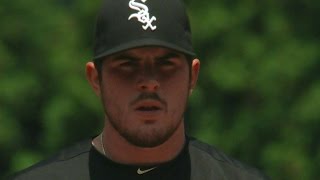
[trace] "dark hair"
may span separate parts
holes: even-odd
[[[103,58],[100,58],[93,60],[95,67],[98,73],[99,80],[101,81],[102,79],[102,72],[101,74],[103,62],[105,58],[106,57],[101,57]]]

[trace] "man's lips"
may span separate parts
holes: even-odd
[[[154,100],[142,100],[138,102],[134,105],[134,110],[146,112],[150,112],[155,111],[163,110],[164,108],[162,103],[158,101]]]

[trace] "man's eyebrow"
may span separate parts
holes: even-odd
[[[117,55],[116,55],[113,57],[112,57],[111,61],[115,61],[126,60],[134,60],[136,61],[140,59],[136,57],[127,53],[122,53]]]
[[[172,58],[178,58],[183,57],[179,54],[174,52],[169,52],[171,53],[168,53],[162,56],[156,58],[157,62],[159,60],[164,60]]]

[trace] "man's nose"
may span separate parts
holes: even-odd
[[[139,90],[143,91],[152,92],[157,91],[160,86],[160,84],[156,77],[156,73],[154,67],[150,66],[145,66],[142,71],[138,80],[138,86]]]
[[[150,92],[154,92],[158,90],[160,86],[160,84],[155,78],[149,77],[145,77],[141,79],[140,79],[138,83],[138,89],[141,91]]]

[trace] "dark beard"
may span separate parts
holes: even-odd
[[[170,124],[172,125],[166,127],[162,127],[162,129],[157,128],[153,128],[150,133],[146,134],[147,133],[141,132],[144,130],[139,129],[134,132],[129,130],[129,129],[122,127],[118,120],[117,122],[117,117],[113,117],[106,107],[105,108],[106,113],[107,117],[107,121],[109,121],[111,126],[125,139],[130,143],[133,145],[144,148],[149,148],[156,147],[162,144],[168,140],[176,131],[183,121],[183,115],[185,111],[187,103],[188,95],[187,96],[184,105],[182,113],[179,118],[181,119],[175,123],[177,124]],[[160,98],[157,94],[153,93],[143,93],[134,100],[133,100],[131,104],[133,104],[141,100],[149,99],[156,100],[162,103],[167,107],[167,105],[165,101]]]
[[[168,140],[175,132],[178,128],[181,123],[182,123],[182,119],[174,126],[170,127],[170,129],[160,130],[156,129],[152,129],[154,130],[150,134],[143,136],[136,135],[140,133],[129,133],[126,129],[119,127],[117,123],[115,123],[113,119],[109,119],[110,124],[117,130],[117,132],[131,144],[140,147],[145,148],[149,148],[156,147],[162,144]],[[160,133],[158,133],[162,131],[164,132]]]

